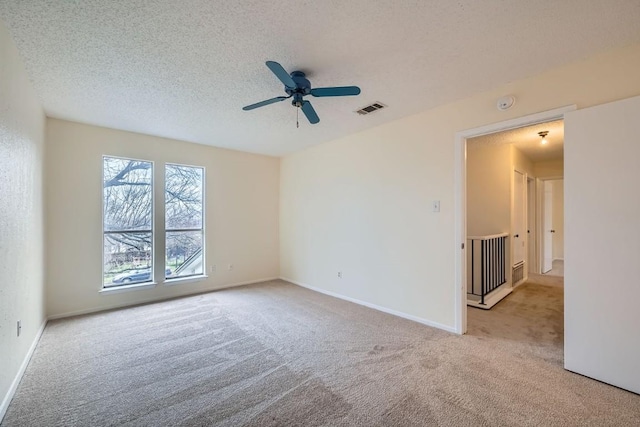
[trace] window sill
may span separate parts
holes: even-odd
[[[121,286],[117,286],[106,288],[102,288],[99,293],[107,294],[125,292],[146,289],[155,287],[158,284],[154,282],[144,282],[144,283],[125,285]]]
[[[189,276],[181,278],[173,278],[165,279],[164,283],[163,284],[168,286],[180,284],[185,283],[196,282],[200,281],[205,280],[209,277],[206,275],[198,275],[196,276]]]

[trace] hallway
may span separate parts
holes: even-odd
[[[543,273],[547,276],[559,276],[564,277],[564,260],[553,260],[552,265],[552,269],[550,270],[547,273]]]
[[[564,336],[563,313],[563,299],[564,295],[563,278],[558,276],[530,274],[528,281],[522,285],[515,288],[513,292],[490,310],[484,310],[471,307],[467,307],[468,319],[468,334],[474,336],[490,339],[502,344],[509,342],[515,346],[514,350],[518,353],[523,352],[532,353],[558,366],[563,366],[563,342]]]

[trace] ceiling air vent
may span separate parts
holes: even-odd
[[[360,109],[355,112],[359,114],[360,115],[365,115],[387,107],[383,104],[379,102],[374,102],[376,103],[371,104]]]

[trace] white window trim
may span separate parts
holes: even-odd
[[[156,249],[155,240],[156,229],[155,218],[155,180],[156,166],[154,160],[141,159],[115,155],[103,154],[101,157],[101,183],[100,187],[102,192],[101,219],[102,239],[102,271],[101,278],[102,283],[100,293],[114,293],[114,289],[122,289],[125,291],[132,290],[132,288],[138,289],[156,287],[155,277],[154,277]],[[104,280],[105,269],[104,268],[104,240],[105,236],[104,215],[104,164],[105,158],[112,158],[128,160],[151,163],[152,172],[151,177],[151,250],[152,257],[151,274],[152,282],[145,282],[105,287]]]
[[[145,282],[141,283],[132,284],[109,287],[105,288],[103,287],[98,293],[104,294],[108,294],[124,292],[128,292],[138,290],[153,288],[157,286],[157,282]]]
[[[196,275],[181,277],[164,279],[163,285],[168,286],[176,285],[185,283],[198,282],[202,281],[207,280],[209,276],[205,274],[200,275]]]
[[[102,221],[101,225],[103,238],[102,253],[102,283],[98,292],[104,295],[156,288],[159,282],[166,286],[205,281],[210,277],[206,274],[206,168],[203,166],[166,162],[162,171],[162,186],[156,186],[158,181],[157,175],[161,170],[156,168],[156,163],[152,160],[134,158],[123,156],[105,154],[101,156],[102,164],[101,189],[104,191],[104,158],[113,158],[151,163],[152,167],[151,196],[151,212],[152,222],[151,226],[152,252],[152,282],[132,283],[105,287],[104,280],[104,238],[105,234],[104,225],[104,192],[102,197]],[[164,209],[156,209],[157,191],[162,191],[164,200],[166,188],[166,168],[170,165],[198,168],[202,169],[202,229],[177,230],[167,229],[165,223],[166,219],[162,222],[163,226],[160,231],[156,226],[156,214],[162,213],[164,216]],[[203,274],[171,278],[166,278],[156,281],[155,271],[160,264],[157,260],[162,259],[163,272],[166,271],[166,253],[157,253],[157,235],[162,235],[162,239],[166,243],[166,233],[173,231],[202,231],[202,262]]]

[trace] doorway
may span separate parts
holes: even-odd
[[[563,351],[563,278],[542,277],[536,258],[541,259],[545,274],[553,275],[552,263],[563,262],[563,239],[557,239],[562,231],[563,185],[563,158],[564,124],[562,120],[555,120],[466,139],[467,245],[472,255],[467,260],[468,328],[468,334],[481,338],[507,340],[525,348],[544,347],[548,353],[545,357],[561,363]],[[536,246],[545,250],[541,255],[536,254]],[[494,282],[496,277],[503,278],[499,283]],[[506,242],[506,250],[502,250],[502,242]],[[537,200],[539,192],[542,196],[541,203]]]
[[[540,256],[543,261],[542,264],[541,273],[550,276],[564,276],[564,181],[561,177],[560,179],[547,179],[543,181],[542,216],[542,239],[541,252]]]
[[[472,138],[548,122],[563,119],[565,113],[577,109],[574,105],[553,110],[461,132],[456,135],[455,155],[456,159],[455,192],[456,240],[460,243],[461,251],[457,252],[455,259],[456,271],[456,331],[461,334],[467,332],[467,303],[468,255],[464,248],[468,247],[467,236],[467,147],[467,140]],[[526,188],[532,185],[527,176]],[[531,234],[531,228],[527,228],[527,234]],[[530,259],[530,255],[526,255],[524,259]],[[530,200],[531,196],[527,195],[526,200]],[[525,247],[529,248],[530,242]],[[527,209],[527,219],[529,210]]]

